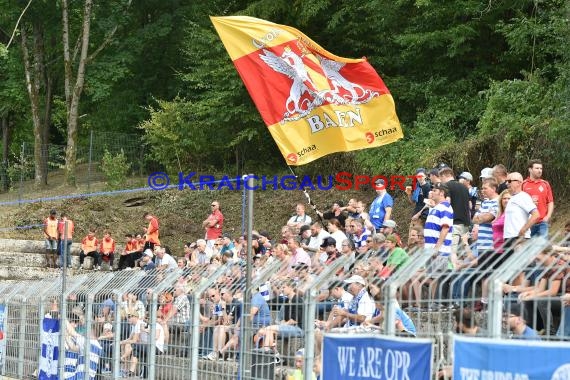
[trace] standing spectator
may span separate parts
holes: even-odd
[[[62,213],[60,216],[60,220],[58,224],[59,246],[59,252],[61,263],[62,268],[64,264],[64,253],[67,267],[70,268],[72,267],[72,262],[71,249],[73,240],[74,228],[74,222],[70,219],[66,213]],[[67,234],[65,233],[67,230]]]
[[[91,227],[87,236],[83,239],[81,243],[80,260],[80,266],[82,266],[84,262],[86,256],[92,257],[93,261],[93,267],[96,269],[101,269],[98,267],[100,260],[99,254],[98,252],[99,242],[95,235],[95,228]]]
[[[148,212],[144,213],[144,217],[149,223],[148,227],[144,229],[145,233],[145,244],[142,250],[149,248],[153,250],[155,245],[160,245],[159,234],[159,222],[157,218]]]
[[[379,179],[375,181],[375,186],[374,186],[377,196],[371,204],[369,213],[371,222],[377,233],[380,229],[384,221],[391,219],[392,211],[394,202],[392,197],[387,192],[385,183],[383,179]]]
[[[411,227],[418,226],[423,227],[428,214],[428,209],[423,201],[429,198],[429,192],[431,189],[431,184],[427,180],[425,168],[418,168],[416,171],[416,178],[417,180],[415,189],[406,188],[409,203],[414,204],[413,214],[411,220]]]
[[[491,174],[494,177],[498,184],[498,189],[497,191],[500,195],[505,189],[506,191],[508,187],[507,185],[507,181],[508,173],[506,167],[502,164],[498,164],[493,167]],[[483,170],[481,176],[483,177]]]
[[[356,209],[357,204],[357,200],[353,198],[351,198],[348,202],[347,206],[341,208],[342,211],[346,211],[347,213],[347,217],[354,218],[359,218],[360,216],[359,212]]]
[[[552,189],[548,181],[542,179],[543,166],[541,161],[537,159],[529,160],[528,168],[529,176],[522,184],[522,190],[531,196],[532,199],[537,208],[539,214],[539,218],[531,228],[531,237],[538,236],[548,237],[549,227],[549,223],[553,213],[554,207],[554,201]]]
[[[333,203],[330,211],[322,212],[316,209],[316,205],[312,205],[313,209],[318,216],[325,220],[326,224],[330,219],[334,218],[338,220],[340,224],[344,227],[344,223],[346,218],[346,214],[342,210],[343,205],[343,201],[337,201]]]
[[[539,218],[540,215],[534,202],[530,195],[522,190],[523,179],[521,174],[517,172],[513,172],[508,175],[507,183],[511,194],[511,200],[507,205],[505,211],[505,223],[504,228],[505,250],[511,247],[520,238],[530,239],[531,235],[530,229]]]
[[[100,259],[98,265],[99,266],[101,265],[101,261],[105,261],[109,263],[109,270],[113,272],[114,254],[116,248],[115,244],[115,240],[111,236],[110,231],[105,231],[104,236],[100,243],[99,249],[100,255]]]
[[[470,209],[470,213],[471,219],[475,215],[477,202],[479,197],[477,187],[473,186],[473,177],[471,173],[467,172],[462,172],[458,177],[458,182],[464,185],[468,189],[469,197]]]
[[[455,227],[453,224],[454,210],[447,200],[449,193],[449,189],[445,183],[437,183],[432,190],[432,198],[436,204],[435,207],[430,210],[424,230],[425,242],[425,248],[433,251],[434,260],[431,265],[432,274],[439,274],[449,268],[450,257],[452,253],[452,234]]]
[[[48,268],[56,268],[56,258],[57,258],[56,254],[58,246],[58,225],[57,214],[56,210],[51,210],[49,216],[45,219],[43,224],[44,226],[43,232],[44,232],[46,252],[46,263]]]
[[[221,237],[224,219],[224,217],[221,211],[220,204],[218,201],[213,201],[211,204],[211,214],[202,222],[202,226],[205,230],[205,239],[207,242],[207,247],[212,249],[217,239]]]
[[[455,180],[453,170],[447,167],[442,169],[441,169],[439,173],[442,183],[446,184],[447,192],[450,199],[450,203],[453,211],[453,221],[452,238],[451,251],[456,253],[459,244],[463,235],[469,232],[469,227],[471,223],[471,216],[469,204],[470,195],[467,188]]]
[[[297,229],[299,229],[304,225],[310,226],[312,222],[312,220],[310,216],[306,215],[305,210],[305,205],[299,202],[296,206],[296,214],[289,219],[287,223],[287,225],[293,227]]]
[[[494,255],[493,236],[493,231],[492,224],[498,214],[499,204],[499,196],[496,191],[498,185],[493,177],[483,180],[482,193],[484,197],[480,210],[475,214],[472,221],[476,225],[478,225],[477,232],[477,240],[476,240],[478,256],[482,262],[485,260],[489,259],[489,255]]]

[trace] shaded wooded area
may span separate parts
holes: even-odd
[[[57,1],[33,0],[24,14],[10,46],[5,48],[27,1],[0,0],[0,117],[2,121],[3,169],[0,174],[6,176],[7,166],[16,164],[22,141],[34,148],[36,185],[46,185],[49,154],[45,154],[48,144],[64,145],[67,182],[73,185],[76,145],[88,139],[90,131],[128,133],[145,145],[145,161],[169,170],[225,170],[234,173],[283,171],[285,164],[261,120],[209,20],[210,15],[245,14],[296,27],[334,54],[349,57],[366,56],[383,78],[393,94],[406,137],[403,141],[381,148],[346,154],[335,154],[298,169],[300,173],[324,173],[340,169],[380,173],[411,172],[417,166],[431,166],[442,160],[456,168],[477,173],[481,168],[501,162],[511,169],[525,172],[527,158],[541,158],[545,163],[545,177],[552,182],[557,193],[566,193],[569,182],[570,91],[569,6],[566,0],[477,1],[473,0],[400,0],[389,2],[375,0],[253,1],[113,0]]]

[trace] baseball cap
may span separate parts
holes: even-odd
[[[374,183],[377,185],[385,185],[385,183],[384,179],[380,178],[378,178]]]
[[[396,244],[398,243],[397,238],[396,236],[392,234],[393,235],[389,235],[384,239],[387,241],[389,241]]]
[[[310,226],[306,225],[302,225],[300,228],[299,235],[304,234],[302,233],[308,230],[310,230]]]
[[[357,275],[354,275],[349,278],[344,280],[345,283],[349,284],[354,283],[358,283],[364,286],[366,286],[366,282],[361,276]]]
[[[261,231],[259,234],[259,235],[264,237],[268,239],[270,239],[270,236],[268,232],[266,231]]]
[[[154,255],[151,249],[146,249],[143,254],[143,255],[148,256],[151,258],[153,258]]]
[[[416,169],[416,174],[420,174],[421,173],[426,174],[426,169],[424,168],[420,168]]]
[[[480,178],[482,178],[484,179],[493,177],[493,169],[489,167],[486,167],[481,170]]]
[[[334,238],[330,237],[325,237],[327,238],[324,238],[322,243],[320,247],[323,248],[325,248],[332,245],[335,246],[336,246],[336,241]]]
[[[382,227],[395,228],[397,227],[397,225],[395,221],[391,220],[385,220],[382,225]]]
[[[462,178],[467,180],[471,182],[473,181],[473,176],[468,172],[462,172],[459,176],[459,178]]]

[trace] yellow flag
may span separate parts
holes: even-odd
[[[394,142],[403,137],[392,96],[380,77],[366,59],[348,59],[331,54],[299,31],[291,27],[245,16],[210,17],[255,104],[288,165],[303,165],[328,154],[376,147]]]

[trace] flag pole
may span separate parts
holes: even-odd
[[[302,190],[307,200],[307,203],[311,206],[312,206],[317,216],[322,223],[323,220],[322,218],[317,211],[317,207],[316,206],[312,200],[308,192],[304,187]],[[301,182],[296,173],[295,173],[290,165],[287,165],[287,166],[297,181],[297,182],[300,186]]]

